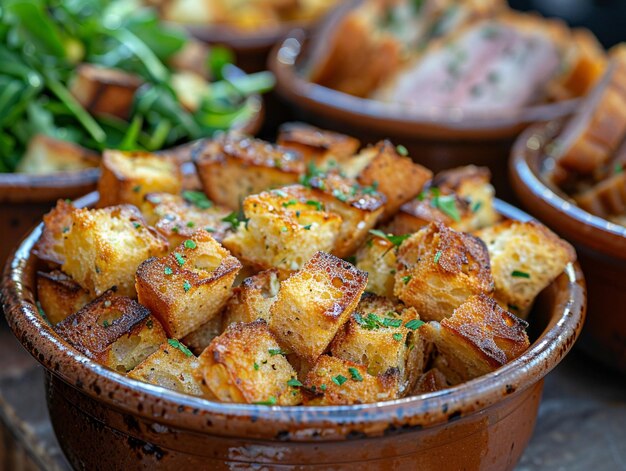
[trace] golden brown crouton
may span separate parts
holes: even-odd
[[[541,224],[535,221],[524,222],[514,221],[506,221],[495,226],[484,229],[476,233],[487,245],[491,261],[491,268],[496,287],[495,298],[510,310],[519,315],[524,315],[536,296],[559,275],[563,272],[567,264],[576,261],[576,254],[572,246]]]
[[[411,393],[411,394],[416,395],[433,392],[448,388],[450,386],[444,374],[436,368],[432,368],[421,376]]]
[[[30,139],[26,150],[24,154],[17,165],[16,172],[20,173],[35,174],[47,174],[55,172],[64,172],[77,171],[92,168],[96,168],[99,164],[100,159],[98,154],[75,143],[58,139],[42,134],[37,134]]]
[[[397,305],[388,299],[366,293],[349,320],[334,338],[330,348],[334,357],[365,365],[369,374],[376,376],[382,374],[392,368],[397,369],[399,376],[399,390],[400,394],[412,388],[423,372],[427,353],[423,339],[418,330],[423,324],[414,308],[406,308],[401,305]]]
[[[522,354],[529,347],[529,341],[525,330],[528,324],[500,307],[495,300],[483,294],[469,297],[466,302],[456,309],[451,317],[444,319],[439,323],[433,322],[423,325],[420,330],[427,340],[434,343],[440,356],[436,364],[452,384],[467,381],[492,371]]]
[[[403,242],[397,251],[398,268],[395,278],[394,292],[398,298],[408,305],[416,308],[424,320],[440,320],[451,315],[454,310],[473,294],[494,292],[494,283],[490,271],[489,254],[485,245],[481,240],[468,234],[457,232],[439,223],[431,223]]]
[[[61,265],[65,262],[64,245],[64,235],[69,232],[72,225],[72,214],[76,209],[73,204],[65,200],[58,200],[56,205],[50,212],[43,216],[43,230],[41,235],[34,248],[34,252],[38,258],[54,266]]]
[[[397,370],[391,369],[378,376],[369,375],[366,366],[322,354],[307,375],[304,383],[303,404],[312,406],[343,405],[371,403],[399,398],[399,376]]]
[[[231,324],[224,333],[215,339],[199,358],[199,374],[212,393],[221,401],[243,403],[261,403],[269,405],[298,405],[301,401],[300,392],[296,382],[297,374],[286,359],[283,351],[269,330],[265,321],[261,319],[248,324],[240,323]]]
[[[132,204],[138,207],[142,205],[144,197],[147,193],[156,192],[162,192],[176,194],[181,191],[182,183],[182,178],[179,166],[175,159],[164,155],[159,155],[146,152],[127,152],[115,150],[104,150],[101,165],[101,176],[98,183],[99,197],[99,206],[103,207],[121,204]]]
[[[77,283],[64,273],[58,270],[55,270],[49,273],[37,272],[37,298],[48,320],[54,325],[60,322],[70,315],[78,311],[92,299],[88,292],[81,288]]]
[[[420,165],[415,163],[408,157],[399,154],[397,148],[388,141],[383,141],[365,149],[358,155],[344,164],[342,168],[348,177],[357,179],[358,183],[364,187],[373,188],[386,197],[384,212],[380,219],[386,220],[396,213],[402,205],[418,195],[422,190],[424,186],[432,177],[432,172]]]
[[[82,353],[100,363],[118,372],[126,373],[135,367],[155,351],[166,339],[165,333],[160,323],[152,316],[147,308],[128,298],[116,295],[113,291],[108,291],[55,326],[55,331],[70,344]]]
[[[198,328],[181,339],[184,344],[189,347],[192,352],[197,355],[201,354],[214,338],[221,334],[223,330],[222,314],[220,313]]]
[[[280,125],[277,143],[283,147],[300,153],[307,163],[313,163],[319,168],[326,170],[330,169],[353,156],[359,150],[360,144],[358,139],[342,134],[317,128],[308,124],[296,122],[291,122]]]
[[[281,283],[278,298],[270,308],[270,328],[278,340],[284,345],[311,364],[324,352],[340,328],[347,320],[358,303],[367,283],[367,275],[350,264],[330,254],[319,252],[299,271]]]
[[[66,259],[62,269],[92,295],[97,296],[115,286],[119,295],[135,297],[134,277],[135,272],[140,263],[150,257],[164,255],[167,251],[168,243],[152,229],[147,226],[138,209],[134,206],[122,205],[95,210],[78,209],[71,213],[72,224],[69,231],[64,234],[64,251]]]
[[[231,229],[231,224],[223,220],[231,213],[230,209],[215,205],[200,191],[183,191],[182,195],[176,195],[165,193],[152,193],[145,195],[143,203],[140,207],[148,223],[154,226],[156,230],[167,238],[171,249],[182,243],[198,230],[204,230],[210,233],[214,239],[220,242]]]
[[[249,196],[243,201],[243,209],[246,219],[246,224],[239,224],[237,232],[224,238],[224,245],[246,263],[262,269],[277,268],[284,273],[298,270],[318,251],[330,252],[334,248],[342,222],[341,216],[326,211],[321,203],[312,199],[311,191],[299,185],[294,185],[280,189]]]
[[[194,149],[193,157],[204,191],[213,202],[236,210],[246,196],[273,188],[278,188],[292,183],[296,183],[305,170],[305,165],[300,154],[263,141],[231,133],[206,142]]]
[[[373,228],[383,211],[386,200],[385,196],[373,190],[362,187],[353,180],[344,178],[337,174],[329,174],[307,178],[307,183],[315,191],[312,199],[322,203],[327,211],[338,214],[343,220],[333,253],[335,255],[342,258],[354,254],[359,246],[364,242],[368,235],[368,231]]]
[[[366,290],[381,296],[391,299],[395,299],[394,288],[397,259],[396,255],[397,249],[396,245],[388,237],[376,236],[371,236],[361,248],[356,252],[356,267],[368,273],[368,284]]]
[[[108,115],[123,119],[128,119],[131,110],[135,92],[142,85],[141,77],[117,69],[100,67],[92,64],[83,63],[77,66],[75,76],[70,85],[69,90],[82,106],[93,115]]]
[[[164,343],[153,353],[128,373],[128,377],[178,392],[198,396],[203,395],[199,382],[195,379],[194,374],[199,364],[197,358],[182,344],[177,340],[171,338],[168,342]]]
[[[223,319],[223,323],[225,327],[235,322],[249,323],[261,318],[269,322],[270,314],[270,308],[276,299],[280,286],[278,274],[278,270],[274,269],[270,269],[259,273],[251,277],[245,279],[242,284],[234,289],[234,294],[227,304]]]
[[[194,331],[218,314],[231,296],[233,282],[241,266],[240,262],[234,257],[205,231],[197,231],[194,235],[166,257],[148,259],[140,265],[136,274],[136,285],[139,302],[146,306],[159,318],[170,337],[182,338]]]

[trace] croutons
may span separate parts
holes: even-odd
[[[149,308],[159,318],[170,337],[181,338],[194,331],[217,315],[231,296],[233,282],[241,266],[240,262],[234,257],[205,231],[198,231],[168,256],[160,258],[152,258],[143,262],[136,271],[136,286],[139,302]]]
[[[65,261],[64,246],[64,235],[69,232],[72,225],[72,214],[76,209],[71,203],[65,200],[58,200],[56,205],[50,212],[43,216],[43,230],[41,235],[34,248],[34,252],[38,258],[54,266],[62,265]]]
[[[415,395],[437,391],[448,388],[449,386],[447,379],[443,373],[436,368],[432,368],[421,376],[411,393]]]
[[[373,376],[368,373],[366,366],[322,354],[307,375],[304,383],[303,404],[312,406],[343,405],[370,403],[394,399],[399,397],[399,375],[397,370],[391,369],[378,376]]]
[[[352,255],[367,237],[369,230],[373,228],[383,212],[386,200],[385,196],[370,188],[364,188],[352,180],[344,178],[337,174],[329,174],[307,178],[309,186],[315,190],[313,199],[322,203],[327,211],[338,214],[343,220],[339,234],[334,249],[331,253],[341,258]]]
[[[299,152],[307,163],[312,163],[317,167],[324,170],[328,170],[352,157],[359,150],[360,144],[358,139],[342,134],[317,128],[307,124],[295,122],[280,125],[277,143],[283,147]]]
[[[223,334],[216,338],[199,358],[198,374],[210,390],[220,401],[243,403],[260,403],[270,405],[295,405],[301,402],[296,373],[285,357],[285,353],[273,336],[264,320],[260,319],[249,324],[237,323],[230,325]]]
[[[485,245],[481,240],[471,235],[454,231],[440,223],[431,223],[403,242],[399,247],[397,256],[398,268],[395,277],[394,294],[406,304],[415,307],[423,320],[440,320],[451,315],[454,310],[473,294],[494,292],[494,283],[490,271],[489,254]]]
[[[75,143],[58,139],[42,134],[37,134],[30,139],[26,150],[17,166],[16,171],[20,173],[35,174],[47,174],[57,172],[64,172],[77,171],[97,167],[99,163],[99,158],[98,154]]]
[[[246,220],[246,224],[239,224],[237,232],[224,239],[224,244],[233,254],[247,263],[262,269],[277,268],[283,272],[297,271],[318,251],[330,252],[336,246],[336,240],[342,224],[342,218],[334,213],[327,212],[321,203],[312,199],[311,191],[299,185],[294,185],[280,189],[249,196],[243,201],[243,209]]]
[[[266,142],[231,133],[206,142],[194,149],[193,157],[200,180],[206,194],[213,202],[237,210],[246,196],[273,188],[277,188],[297,182],[299,178],[305,171],[305,165],[300,154]]]
[[[412,388],[423,372],[426,355],[424,342],[418,330],[423,324],[414,308],[405,308],[384,298],[366,293],[363,297],[349,320],[335,337],[330,348],[334,357],[365,365],[369,373],[375,376],[382,374],[393,368],[398,370],[399,386],[400,394]]]
[[[249,323],[261,318],[269,322],[270,314],[270,309],[277,297],[280,286],[278,275],[278,270],[270,269],[259,273],[251,277],[245,279],[242,284],[234,289],[234,295],[229,301],[225,311],[223,320],[224,326],[237,322]]]
[[[576,254],[572,246],[541,224],[535,221],[524,222],[514,221],[506,221],[476,233],[487,245],[491,262],[491,268],[495,282],[495,298],[511,311],[519,315],[525,315],[537,295],[559,275],[563,272],[567,264],[576,261]]]
[[[55,270],[49,273],[37,272],[37,298],[48,320],[54,325],[60,322],[70,315],[78,311],[92,299],[88,292],[81,288],[77,283],[64,273],[58,270]]]
[[[426,339],[435,345],[439,354],[435,364],[444,374],[452,384],[457,384],[490,372],[522,354],[529,347],[529,340],[526,334],[527,323],[501,308],[495,300],[483,294],[471,297],[454,311],[452,317],[443,319],[440,323],[433,322],[423,325],[420,330]]]
[[[134,278],[136,269],[142,261],[150,257],[164,255],[167,251],[168,243],[152,229],[147,226],[138,209],[134,206],[122,205],[95,210],[77,209],[71,213],[71,226],[68,232],[64,234],[64,243],[63,250],[66,261],[61,268],[94,297],[115,286],[118,294],[131,297],[135,296]]]
[[[127,120],[131,110],[135,92],[142,85],[141,77],[117,69],[107,68],[85,63],[77,66],[75,78],[71,81],[69,89],[72,94],[87,111],[96,116],[107,115]]]
[[[162,344],[158,349],[128,373],[128,377],[183,393],[199,396],[203,395],[201,386],[194,376],[199,363],[196,357],[182,344],[177,340],[171,339],[166,343]]]
[[[373,236],[356,252],[356,267],[368,273],[368,279],[366,291],[395,300],[394,287],[397,261],[395,244],[391,241],[389,237]]]
[[[69,343],[88,357],[118,372],[125,373],[134,368],[155,351],[167,340],[161,324],[151,315],[149,310],[135,301],[125,297],[118,296],[112,291],[108,291],[55,326],[55,331]]]
[[[156,230],[167,238],[171,248],[178,246],[198,230],[204,230],[210,233],[214,239],[220,242],[231,229],[231,224],[223,220],[231,213],[229,209],[215,205],[201,191],[183,191],[182,195],[176,195],[165,193],[150,193],[145,195],[143,203],[140,207],[148,223],[154,226]]]
[[[192,332],[183,337],[182,341],[194,354],[198,355],[202,353],[206,347],[210,344],[213,339],[222,333],[223,329],[222,315],[218,314]]]
[[[280,343],[287,347],[310,364],[313,364],[326,349],[340,328],[347,320],[358,303],[367,283],[367,275],[350,264],[330,254],[319,252],[299,271],[281,283],[278,298],[270,308],[270,328]]]
[[[115,150],[104,150],[101,165],[101,176],[98,183],[99,197],[99,206],[103,207],[121,204],[131,204],[140,207],[146,194],[153,192],[161,192],[177,194],[181,191],[182,179],[179,166],[175,159],[171,157],[144,152],[126,152]]]
[[[385,220],[396,213],[402,205],[418,195],[424,186],[432,177],[432,172],[420,165],[415,163],[409,158],[398,153],[397,148],[388,141],[384,141],[365,149],[358,155],[344,164],[342,168],[348,177],[355,178],[361,186],[374,188],[386,197],[386,203],[381,219]]]

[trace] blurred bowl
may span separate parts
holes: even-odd
[[[450,389],[392,401],[352,406],[318,407],[288,407],[217,403],[169,391],[130,379],[90,360],[61,340],[39,314],[36,306],[35,279],[38,261],[31,251],[42,230],[41,224],[26,237],[6,266],[2,283],[2,301],[8,322],[22,344],[46,369],[46,389],[51,420],[60,443],[70,463],[77,469],[248,469],[324,469],[345,470],[388,469],[452,470],[467,469],[505,471],[514,468],[529,440],[535,423],[545,375],[559,363],[574,344],[583,325],[586,297],[583,274],[577,264],[568,265],[564,273],[541,293],[531,314],[531,347],[518,358],[494,372]],[[526,214],[498,200],[496,209],[509,218],[528,219]],[[77,205],[92,205],[98,200],[95,193],[78,201]]]
[[[404,145],[413,159],[434,171],[472,164],[489,167],[492,172],[494,184],[498,195],[509,201],[513,195],[507,180],[508,157],[516,136],[530,124],[570,115],[580,103],[578,99],[528,106],[514,112],[497,114],[464,114],[461,109],[442,109],[425,112],[389,103],[357,97],[310,82],[303,75],[301,69],[311,51],[304,36],[292,35],[275,48],[269,57],[269,67],[277,79],[276,92],[293,107],[300,116],[326,129],[331,129],[357,137],[367,144],[387,138],[396,144]]]
[[[531,127],[520,136],[513,149],[510,164],[510,173],[513,189],[528,211],[574,245],[581,265],[586,275],[590,301],[587,320],[579,345],[592,356],[626,374],[626,316],[623,311],[626,304],[626,228],[584,211],[558,189],[542,177],[542,166],[546,156],[544,152],[545,147],[560,130],[560,121]]]

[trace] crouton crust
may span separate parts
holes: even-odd
[[[313,162],[319,167],[325,168],[331,161],[340,162],[354,155],[360,146],[359,140],[353,137],[331,131],[321,129],[304,123],[294,122],[281,124],[277,139],[277,143],[285,148],[299,152],[303,157],[306,162]]]
[[[72,225],[72,213],[77,210],[72,203],[68,201],[60,199],[52,210],[43,216],[43,230],[41,235],[34,248],[34,253],[40,259],[52,265],[61,265],[65,262],[64,247],[64,234],[68,232]]]
[[[391,299],[395,299],[394,290],[395,277],[397,261],[396,249],[393,243],[386,238],[376,236],[372,236],[356,253],[356,267],[368,273],[368,280],[367,291]]]
[[[92,300],[92,297],[70,277],[57,269],[49,273],[37,271],[37,298],[48,320],[54,325],[60,322],[70,315],[76,312]]]
[[[270,269],[259,273],[251,277],[246,278],[239,287],[234,288],[232,298],[229,300],[224,313],[223,321],[224,327],[236,322],[249,323],[261,318],[269,322],[271,305],[275,302],[280,287],[279,274],[278,270],[274,269]]]

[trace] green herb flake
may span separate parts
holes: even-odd
[[[258,405],[263,405],[272,406],[276,404],[277,400],[274,396],[269,396],[268,400],[264,401],[261,401],[253,402],[253,404]]]
[[[515,270],[511,273],[512,278],[513,277],[524,278],[528,279],[530,278],[530,274],[526,272]]]
[[[184,243],[184,247],[188,249],[193,249],[197,248],[197,246],[196,242],[190,239],[186,239]]]
[[[132,188],[132,190],[133,192],[138,193],[141,191],[141,185],[137,185]]]
[[[191,285],[186,279],[183,284],[183,288],[185,292],[187,292],[191,289]]]
[[[396,333],[392,336],[395,341],[401,341],[403,338],[403,334],[399,333]]]
[[[260,367],[259,367],[258,363],[254,362],[253,366],[254,370],[258,371]]]
[[[141,224],[137,222],[133,222],[133,225],[135,229],[139,229],[141,226]]]
[[[178,234],[180,231],[180,227],[177,225],[172,228],[172,232]]]
[[[442,254],[441,250],[440,252],[439,250],[435,255],[434,259],[434,263],[437,264],[438,264],[441,258]]]
[[[243,222],[247,224],[248,219],[247,219],[241,214],[237,212],[232,212],[227,216],[223,218],[222,217],[222,221],[231,224],[232,227],[236,229],[241,222]]]
[[[401,278],[401,279],[405,285],[409,283],[409,282],[412,278],[412,276],[405,276]]]
[[[191,228],[192,228],[196,225],[195,224],[193,221],[189,221],[188,223],[187,221],[186,227]]]
[[[326,391],[327,387],[325,384],[322,384],[320,387],[320,388],[322,391]]]
[[[353,367],[349,367],[348,370],[353,380],[356,381],[360,382],[363,381],[363,378],[358,369],[357,369]]]
[[[401,326],[402,324],[402,320],[398,319],[384,318],[382,324],[386,327],[392,327],[396,328]]]
[[[282,204],[283,207],[287,207],[292,206],[297,204],[297,201],[294,199],[292,199],[288,201],[283,203]]]
[[[182,343],[179,340],[175,339],[168,339],[168,344],[174,348],[178,349],[188,357],[192,357],[193,353]]]
[[[151,330],[152,328],[153,330],[154,324],[153,322],[150,318],[146,323],[146,327]]]
[[[291,379],[287,381],[287,385],[293,387],[300,387],[304,385],[300,382],[300,381],[295,378],[291,378]]]
[[[345,260],[345,261],[353,265],[356,265],[357,261],[356,260],[356,256],[352,255],[353,256],[349,256],[343,259]]]
[[[410,234],[400,235],[386,234],[382,231],[373,229],[368,232],[377,237],[385,239],[392,243],[394,246],[398,247],[407,239],[412,235]]]
[[[284,233],[287,232],[288,232],[288,228],[284,226],[282,227],[281,227],[280,231]]]
[[[269,356],[283,355],[283,356],[288,354],[288,352],[281,350],[283,349],[277,348],[279,349],[269,349],[268,352],[271,355]]]
[[[332,378],[332,381],[339,386],[342,386],[348,379],[344,376],[340,374]]]
[[[176,260],[180,266],[183,266],[185,263],[186,262],[184,258],[180,253],[176,252],[175,251],[174,256]]]
[[[615,164],[614,171],[615,174],[619,174],[623,173],[624,169],[624,165],[620,163],[616,163],[618,164]]]
[[[111,327],[109,326],[111,325],[108,320],[105,319],[103,322],[102,326],[105,328]]]
[[[338,189],[334,189],[332,195],[337,199],[342,202],[347,202],[348,200],[348,196],[339,190]]]
[[[200,209],[207,209],[211,208],[213,204],[202,191],[183,191],[182,195],[184,199],[188,202],[192,204]]]
[[[63,227],[62,232],[62,233],[66,233],[69,232],[69,228],[70,227],[67,226]]]
[[[481,207],[482,206],[482,202],[481,201],[477,201],[472,205],[471,210],[474,213],[478,212],[478,211]]]
[[[407,156],[408,154],[408,150],[405,146],[401,145],[397,145],[396,148],[397,153],[403,156]]]
[[[313,200],[308,200],[307,202],[306,200],[306,204],[310,206],[314,206],[318,211],[323,211],[324,209],[324,205],[320,202]]]
[[[304,228],[302,229],[306,230],[310,230],[312,226],[312,224],[309,224],[302,227]]]
[[[205,227],[204,230],[209,233],[214,233],[217,231],[213,228],[209,227]]]
[[[164,269],[164,274],[168,276],[173,274],[173,269],[168,266],[167,265]]]
[[[418,319],[413,319],[405,324],[405,327],[411,330],[416,330],[420,328],[421,326],[425,324],[426,323]]]
[[[461,218],[459,211],[456,205],[456,197],[453,195],[446,195],[444,196],[435,196],[431,202],[432,206],[440,210],[449,217],[456,222],[460,222]]]

